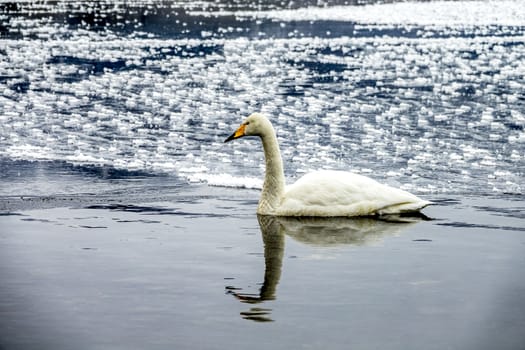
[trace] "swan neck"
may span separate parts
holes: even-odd
[[[280,203],[283,195],[285,186],[283,165],[277,138],[274,131],[273,131],[261,136],[263,145],[266,167],[265,179],[264,182],[258,209],[258,213],[270,215],[275,214],[275,210]]]

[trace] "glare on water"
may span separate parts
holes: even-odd
[[[331,7],[323,8],[280,6],[273,4],[231,7],[223,3],[184,4],[156,1],[129,3],[99,1],[94,3],[62,3],[55,6],[20,3],[16,9],[3,8],[0,71],[0,156],[9,159],[46,161],[50,160],[174,175],[184,180],[223,186],[260,187],[262,153],[249,142],[226,147],[221,140],[247,115],[257,110],[267,114],[276,126],[283,153],[287,177],[294,178],[311,169],[341,169],[359,172],[417,193],[523,193],[525,126],[525,66],[524,17],[518,1],[453,3],[463,9],[461,19],[448,2]]]

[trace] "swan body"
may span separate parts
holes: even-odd
[[[268,119],[260,113],[254,113],[244,120],[241,125],[225,142],[245,136],[257,136],[261,138],[264,150],[266,166],[266,172],[257,213],[263,215],[288,216],[334,217],[372,216],[416,212],[431,203],[421,199],[416,196],[405,191],[382,184],[368,177],[349,172],[324,170],[312,172],[305,175],[290,186],[285,185],[283,165],[278,142],[273,127]]]
[[[326,171],[316,171],[305,175],[292,185],[288,186],[280,204],[275,214],[282,216],[362,216],[392,214],[415,211],[419,210],[428,203],[409,193],[380,183],[368,177],[349,172],[339,171]]]

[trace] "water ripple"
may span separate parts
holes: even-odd
[[[511,11],[519,2],[506,1],[507,9],[499,13],[500,5],[494,2],[454,2],[470,14],[467,25],[445,10],[449,2],[373,5],[366,7],[315,8],[291,10],[271,5],[252,15],[240,7],[230,13],[220,4],[178,5],[152,1],[141,1],[128,4],[98,2],[85,8],[74,3],[39,4],[25,3],[3,9],[0,18],[2,30],[0,58],[0,157],[10,160],[61,161],[71,164],[153,174],[172,174],[189,181],[251,188],[262,175],[260,147],[248,141],[223,146],[222,141],[252,110],[269,114],[277,129],[288,178],[295,178],[307,171],[320,168],[353,170],[417,193],[523,193],[525,106],[525,42],[523,38],[525,24],[520,13]],[[387,6],[395,11],[383,21],[373,21],[373,13],[386,13]],[[399,8],[411,9],[402,17]],[[338,18],[352,12],[352,18]],[[486,23],[475,18],[491,18]],[[409,25],[404,16],[415,21]]]

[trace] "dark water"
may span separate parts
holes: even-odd
[[[476,2],[420,2],[379,4],[375,1],[306,2],[173,2],[149,1],[0,2],[0,349],[376,349],[522,349],[524,345],[525,206],[523,200],[525,160],[525,14],[520,1]],[[432,221],[400,222],[369,220],[294,220],[258,218],[255,213],[263,169],[261,146],[253,140],[222,144],[243,118],[255,110],[268,114],[276,127],[289,181],[318,168],[351,170],[410,191],[436,203],[424,211]]]
[[[2,285],[0,289],[0,339],[4,349],[151,349],[298,348],[364,349],[377,348],[400,349],[521,349],[525,341],[523,331],[525,247],[524,207],[521,198],[434,198],[437,204],[426,211],[434,221],[401,222],[366,219],[281,219],[255,216],[257,191],[194,186],[190,189],[165,191],[169,201],[143,203],[136,198],[102,199],[96,205],[85,197],[76,198],[63,209],[59,199],[50,209],[18,210],[2,214],[0,240]]]

